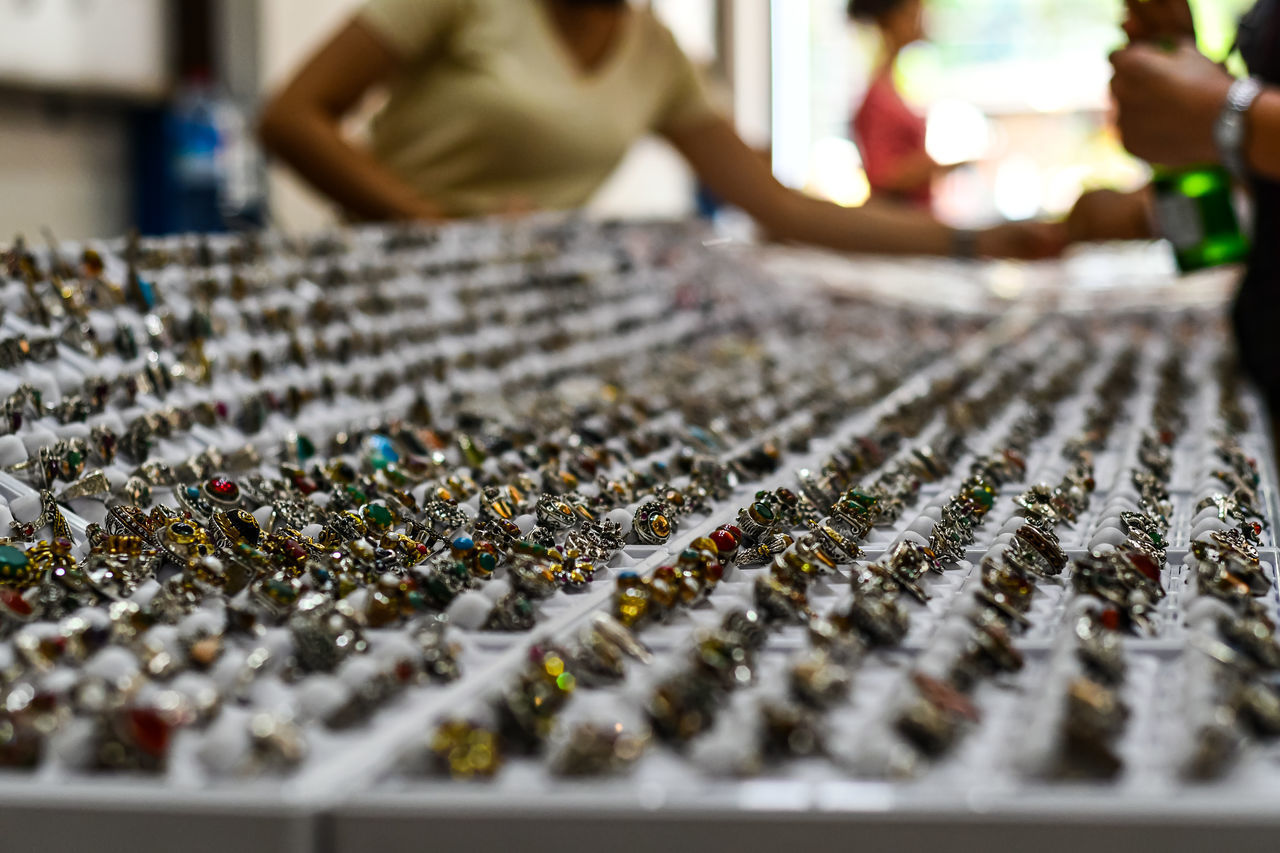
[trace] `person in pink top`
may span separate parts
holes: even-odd
[[[883,49],[865,96],[852,121],[852,135],[860,151],[873,196],[925,208],[932,204],[932,180],[949,169],[933,161],[926,149],[926,124],[924,118],[912,110],[903,99],[894,82],[894,71],[899,54],[907,45],[924,38],[921,0],[849,0],[848,13],[853,20],[874,25],[881,35]]]

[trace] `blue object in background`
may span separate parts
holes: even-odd
[[[263,185],[260,166],[243,114],[235,103],[218,95],[202,76],[196,75],[166,107],[137,110],[131,120],[131,144],[134,181],[133,218],[141,234],[214,233],[233,229],[262,227],[264,219]]]
[[[226,141],[221,136],[217,112],[221,107],[205,83],[195,82],[183,88],[166,118],[165,131],[173,177],[174,199],[174,221],[172,230],[182,232],[217,232],[226,228],[221,209],[221,191],[225,181],[223,149]]]

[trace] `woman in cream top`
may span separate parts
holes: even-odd
[[[972,235],[947,228],[925,214],[880,204],[850,210],[785,189],[709,103],[694,70],[669,33],[648,8],[617,0],[370,0],[267,105],[260,128],[265,145],[356,217],[371,219],[436,219],[494,214],[523,208],[564,209],[580,206],[602,185],[635,140],[652,133],[668,139],[712,191],[751,214],[772,235],[846,250],[944,254],[967,248],[983,255],[1042,256],[1060,250],[1062,228],[1040,224],[1006,224]],[[355,145],[342,134],[342,119],[375,87],[387,87],[388,101],[373,121],[370,147]]]

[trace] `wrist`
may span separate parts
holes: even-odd
[[[1141,240],[1153,239],[1159,236],[1159,229],[1157,222],[1151,185],[1149,184],[1129,196],[1133,200],[1128,223],[1131,230],[1124,239]]]
[[[433,204],[418,198],[413,197],[405,199],[398,207],[393,218],[404,221],[431,222],[439,222],[444,221],[448,218],[440,208]]]
[[[997,257],[1002,254],[997,245],[1000,237],[998,228],[992,227],[969,232],[972,240],[972,258],[988,258]]]
[[[1225,75],[1219,79],[1202,81],[1188,100],[1196,114],[1197,140],[1202,162],[1222,162],[1221,149],[1218,142],[1217,133],[1220,118],[1226,106],[1233,79]]]
[[[973,260],[981,255],[980,249],[981,233],[973,230],[960,228],[951,228],[949,236],[949,255],[953,258],[964,260]]]
[[[1247,149],[1250,111],[1254,103],[1262,92],[1262,84],[1254,77],[1243,77],[1231,83],[1214,126],[1214,141],[1222,162],[1237,180],[1246,181],[1249,177]]]

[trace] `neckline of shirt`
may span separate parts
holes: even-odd
[[[592,69],[584,68],[573,54],[561,33],[557,30],[550,11],[543,0],[528,0],[533,15],[550,51],[555,55],[558,64],[572,82],[583,87],[592,87],[600,84],[615,74],[625,62],[632,46],[639,36],[638,29],[642,25],[641,10],[630,7],[614,34],[613,42],[606,54]]]

